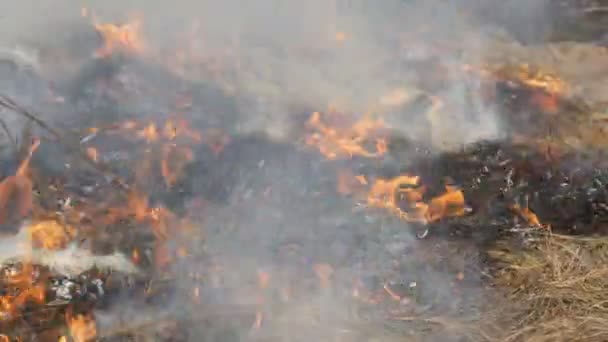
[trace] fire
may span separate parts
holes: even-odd
[[[379,179],[374,182],[367,196],[367,204],[372,207],[384,208],[396,214],[400,217],[407,220],[425,222],[424,214],[427,206],[421,202],[423,197],[424,189],[419,187],[419,177],[415,176],[400,176],[390,180]],[[404,212],[401,208],[400,201],[405,199],[410,207],[410,213]]]
[[[28,262],[24,262],[17,274],[10,275],[4,279],[3,287],[7,295],[0,296],[0,319],[10,321],[17,318],[22,308],[28,303],[44,304],[46,297],[46,289],[44,285],[44,278],[36,275],[32,264]]]
[[[545,112],[551,114],[557,113],[559,109],[559,98],[556,94],[550,93],[540,92],[536,92],[532,95],[531,102]]]
[[[511,210],[517,215],[523,219],[532,226],[537,227],[543,227],[538,217],[532,210],[527,207],[523,207],[523,209],[520,205],[516,204],[512,206],[511,205]]]
[[[70,334],[75,342],[86,342],[91,341],[95,339],[97,335],[97,330],[95,320],[91,314],[82,314],[74,315],[71,306],[67,311],[65,317],[66,323],[69,329]]]
[[[570,88],[568,84],[559,77],[552,73],[526,64],[521,64],[514,66],[490,66],[476,67],[469,65],[463,66],[463,70],[467,72],[472,72],[485,79],[490,78],[495,78],[504,81],[516,82],[533,90],[531,97],[530,102],[544,112],[550,114],[558,113],[560,102],[560,98],[565,95]]]
[[[533,67],[528,64],[521,64],[513,66],[496,66],[492,65],[480,66],[474,66],[466,63],[462,68],[464,71],[474,73],[484,78],[493,76],[503,80],[510,80],[517,81],[532,88],[542,90],[550,94],[562,95],[569,90],[569,85],[563,80],[554,74],[536,67]]]
[[[159,134],[155,124],[151,123],[141,130],[141,131],[137,132],[137,135],[145,139],[147,143],[153,142],[158,140],[159,136]]]
[[[461,190],[456,187],[450,186],[446,186],[446,192],[432,199],[429,204],[425,216],[428,222],[434,222],[446,217],[452,217],[463,216],[466,214],[466,210],[464,194]]]
[[[346,41],[348,36],[347,33],[340,31],[335,33],[335,40],[338,42],[342,42]]]
[[[168,189],[176,184],[188,164],[194,161],[194,153],[190,145],[205,143],[217,156],[229,141],[226,135],[218,130],[211,130],[205,135],[190,127],[187,121],[182,119],[169,119],[160,125],[155,122],[141,123],[132,120],[116,123],[103,131],[108,134],[119,134],[128,139],[140,140],[154,146],[154,152],[148,153],[146,160],[142,161],[142,165],[157,163],[161,174]],[[86,149],[88,157],[95,161],[99,160],[99,151],[92,146]],[[92,128],[88,130],[90,134],[99,134],[101,128]],[[148,174],[146,168],[142,167],[137,170]],[[160,160],[153,160],[159,156]]]
[[[90,147],[86,149],[86,153],[89,158],[93,161],[96,162],[98,162],[98,153],[97,149],[93,147]]]
[[[23,306],[29,302],[33,302],[39,304],[43,304],[45,301],[45,289],[44,285],[37,285],[25,289],[15,296],[0,296],[0,314],[3,320],[14,320]]]
[[[315,146],[327,159],[350,158],[354,156],[371,157],[379,157],[386,153],[387,147],[386,139],[378,137],[381,130],[385,129],[385,125],[382,119],[378,118],[374,118],[369,114],[360,120],[349,125],[334,125],[324,122],[321,118],[321,113],[315,111],[310,117],[307,123],[307,127],[310,131],[305,140],[306,144],[311,146]],[[345,119],[345,117],[334,112],[330,112],[327,116],[327,120],[336,119]],[[366,146],[371,142],[375,142],[375,150]]]
[[[365,193],[368,206],[385,209],[405,220],[427,224],[438,221],[446,217],[462,216],[466,214],[465,196],[461,190],[453,186],[447,186],[444,193],[425,202],[426,187],[420,184],[420,178],[416,176],[403,175],[390,179],[377,179],[370,185],[367,179],[361,175],[355,176],[349,169],[339,169],[338,176],[337,191],[344,195]]]
[[[543,90],[551,94],[563,94],[567,91],[568,87],[567,83],[558,77],[552,74],[536,68],[536,69],[527,64],[521,64],[516,72],[517,78],[523,83],[531,87]]]
[[[123,25],[118,25],[106,23],[105,24],[95,23],[94,25],[96,29],[102,37],[104,42],[102,47],[101,47],[96,51],[95,56],[99,58],[104,58],[110,56],[117,51],[124,51],[132,53],[139,53],[143,50],[144,46],[141,34],[141,23],[138,19]]]
[[[418,176],[413,176],[403,175],[389,180],[381,179],[376,180],[372,185],[367,197],[367,204],[371,207],[387,209],[406,221],[418,222],[426,224],[438,221],[446,217],[463,216],[466,212],[465,199],[462,190],[452,186],[446,186],[446,192],[431,199],[428,203],[423,201],[426,190],[426,188],[420,184],[420,180]]]
[[[11,199],[16,199],[16,212],[19,218],[25,217],[30,211],[33,205],[33,200],[32,196],[33,184],[29,177],[29,167],[32,156],[38,147],[40,143],[39,139],[35,139],[30,146],[27,155],[18,168],[15,175],[5,178],[0,184],[0,223],[4,222],[6,218],[9,205]]]
[[[161,206],[151,207],[147,196],[137,191],[131,191],[128,196],[127,206],[120,208],[111,208],[109,213],[105,218],[104,224],[112,224],[117,222],[122,219],[129,218],[134,219],[137,223],[149,225],[154,236],[154,260],[157,267],[161,269],[173,262],[177,258],[183,258],[187,257],[191,254],[185,247],[181,246],[174,251],[170,250],[167,243],[171,236],[175,236],[179,233],[190,233],[191,227],[191,222],[185,218],[180,220],[171,210]],[[131,252],[131,260],[136,264],[141,263],[141,255],[139,250],[136,249]]]
[[[138,249],[133,249],[132,252],[131,259],[133,262],[133,263],[137,265],[138,264],[142,261],[141,260],[140,254]]]
[[[2,280],[3,290],[6,295],[0,296],[0,315],[3,320],[12,320],[19,316],[20,313],[26,304],[31,303],[42,305],[46,303],[46,287],[45,282],[49,275],[46,270],[34,268],[29,257],[25,256],[27,260],[23,260],[19,268],[15,274],[8,275]],[[75,233],[71,227],[61,225],[55,221],[40,221],[27,227],[27,231],[30,245],[20,246],[20,248],[25,248],[31,251],[34,248],[40,248],[48,250],[64,249]]]
[[[186,166],[194,160],[194,156],[192,150],[188,148],[180,148],[175,145],[165,145],[162,150],[161,172],[166,184],[169,188],[175,184],[182,174]]]
[[[72,239],[75,234],[75,231],[72,227],[64,226],[53,220],[41,221],[29,226],[28,230],[32,245],[32,246],[49,250],[63,249]]]

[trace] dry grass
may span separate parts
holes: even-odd
[[[497,285],[510,291],[509,300],[517,310],[509,330],[503,341],[608,341],[608,237],[579,237],[545,234],[539,234],[531,239],[528,245],[522,248],[515,248],[512,243],[503,242],[489,254],[502,266],[496,277]],[[500,308],[505,311],[505,316],[510,316],[509,309]]]

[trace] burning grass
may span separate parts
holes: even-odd
[[[608,322],[602,280],[607,274],[608,240],[551,234],[547,227],[559,232],[596,233],[605,228],[608,193],[606,175],[598,168],[576,169],[566,153],[544,153],[533,132],[523,129],[520,135],[468,145],[458,150],[429,151],[415,141],[401,151],[382,111],[358,116],[331,110],[327,113],[313,112],[292,142],[224,132],[215,121],[192,124],[185,118],[199,116],[193,96],[180,94],[154,119],[115,120],[90,128],[76,127],[81,136],[69,137],[4,96],[0,104],[38,124],[49,137],[24,145],[19,167],[0,182],[0,218],[22,229],[0,240],[0,285],[0,332],[10,332],[10,338],[42,339],[44,332],[79,341],[118,337],[163,340],[199,340],[217,329],[224,340],[235,340],[234,333],[248,339],[283,341],[377,338],[423,340],[517,341],[582,340],[606,340],[603,323]],[[496,90],[488,100],[523,98],[523,105],[536,113],[539,127],[567,105],[562,96],[568,87],[560,78],[522,65],[511,68],[478,67],[476,73],[490,90]],[[136,65],[145,52],[138,21],[127,25],[94,24],[103,41],[91,64]],[[144,74],[90,74],[96,95],[81,101],[110,101],[118,116],[123,102],[149,102],[168,90],[153,91]],[[453,103],[429,91],[422,92],[429,101],[429,135],[442,140],[437,127]],[[66,149],[58,177],[49,175],[46,167],[55,156],[39,152],[57,143]],[[400,88],[379,100],[386,109],[412,105],[413,99]],[[162,321],[170,328],[164,337],[150,326]],[[145,312],[152,312],[150,319],[133,320]],[[116,307],[126,313],[118,323]],[[106,300],[115,311],[104,312]],[[134,85],[135,91],[127,92],[124,84]],[[524,243],[513,238],[524,232]],[[147,68],[168,68],[161,63]],[[114,60],[114,54],[130,56]],[[421,227],[423,234],[411,233]]]

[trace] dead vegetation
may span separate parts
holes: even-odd
[[[504,340],[509,341],[606,341],[608,337],[608,285],[605,280],[608,273],[608,237],[582,237],[551,234],[535,234],[528,240],[526,248],[520,249],[508,241],[503,241],[498,244],[496,249],[490,252],[491,258],[500,263],[501,267],[496,276],[497,285],[510,291],[507,300],[519,307],[513,324]]]

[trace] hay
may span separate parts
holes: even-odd
[[[523,249],[516,250],[515,244],[504,241],[488,254],[501,265],[496,275],[496,285],[510,291],[508,298],[516,312],[512,317],[513,321],[503,341],[608,341],[608,259],[608,237],[578,237],[548,234],[544,233],[533,237]]]

